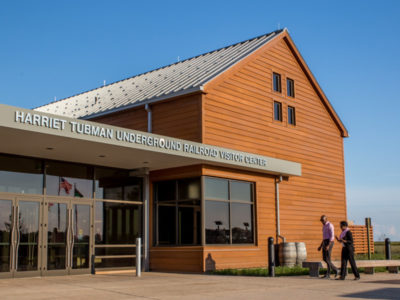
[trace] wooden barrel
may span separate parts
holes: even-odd
[[[296,259],[296,265],[302,265],[302,262],[306,261],[307,257],[307,255],[306,246],[304,242],[297,242],[295,243],[296,249],[296,254],[297,252]]]
[[[283,266],[291,267],[295,266],[296,262],[297,253],[296,250],[296,245],[293,241],[288,243],[281,243],[279,249],[279,257],[280,265]]]

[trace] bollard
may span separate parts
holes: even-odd
[[[95,275],[95,257],[94,253],[91,257],[91,274],[94,275]]]
[[[387,260],[391,260],[391,242],[389,238],[386,238],[385,241],[385,256]]]
[[[370,232],[371,222],[371,218],[365,218],[365,220],[367,231],[367,235],[368,251],[368,259],[371,260],[371,247],[370,242],[371,244],[370,237]]]
[[[137,238],[136,241],[136,275],[137,277],[141,277],[141,238]]]
[[[275,263],[274,244],[274,239],[273,237],[269,237],[268,240],[268,276],[271,277],[275,277]]]

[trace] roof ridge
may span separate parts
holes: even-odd
[[[95,88],[79,93],[72,95],[68,97],[53,101],[33,108],[33,109],[37,109],[52,104],[61,102],[74,97],[100,89],[122,82],[131,79],[151,73],[169,67],[180,64],[193,59],[209,54],[213,53],[241,44],[275,34],[278,34],[288,29],[285,28],[284,29],[280,29],[248,39],[238,42],[230,44],[226,46],[222,47],[200,54],[187,58],[181,61],[162,66],[155,69],[134,75],[108,84]]]

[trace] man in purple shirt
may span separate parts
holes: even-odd
[[[332,261],[331,260],[331,253],[334,243],[334,226],[330,223],[325,215],[322,215],[320,219],[323,225],[322,231],[323,233],[323,239],[320,246],[319,246],[318,250],[319,252],[322,248],[323,254],[323,260],[326,262],[327,266],[327,272],[323,278],[329,279],[330,277],[331,270],[334,270],[335,273],[335,277],[338,276],[339,271],[337,267],[333,265]]]

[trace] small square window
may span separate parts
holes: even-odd
[[[294,107],[288,106],[288,123],[292,125],[296,125],[296,124],[295,108]]]
[[[294,88],[294,80],[288,78],[287,81],[287,96],[291,97],[295,97]]]
[[[280,102],[274,101],[274,120],[278,121],[282,121],[282,104]]]
[[[281,75],[277,73],[273,73],[273,87],[274,91],[275,91],[280,93],[281,91]]]

